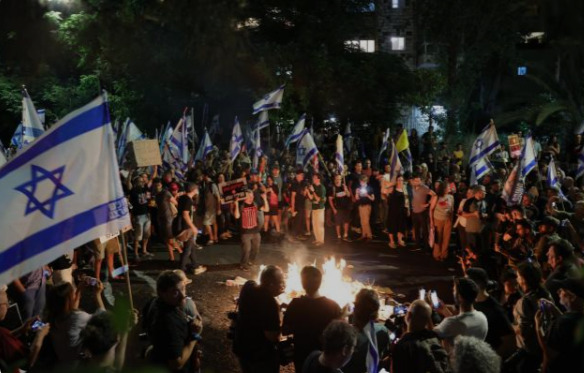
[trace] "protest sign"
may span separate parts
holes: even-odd
[[[510,155],[512,158],[516,158],[520,156],[521,152],[521,147],[522,147],[520,139],[518,135],[509,135],[508,137],[509,147],[509,151]]]
[[[221,203],[226,204],[231,203],[245,197],[245,193],[244,190],[246,186],[246,178],[241,178],[230,181],[221,183],[218,184],[221,196]]]
[[[138,141],[132,141],[129,145],[129,160],[130,164],[134,167],[142,167],[158,165],[162,164],[159,145],[157,140],[140,140]]]

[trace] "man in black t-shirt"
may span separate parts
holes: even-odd
[[[147,187],[143,175],[136,177],[133,181],[132,188],[130,192],[130,203],[132,207],[132,224],[134,232],[134,250],[135,258],[139,259],[139,252],[138,248],[141,243],[143,257],[148,257],[154,255],[148,252],[147,247],[151,231],[151,223],[148,205],[151,195],[150,191]]]
[[[305,266],[301,272],[301,279],[306,295],[292,300],[285,313],[282,327],[284,335],[292,334],[294,338],[294,363],[296,372],[301,372],[302,367],[306,358],[312,351],[321,349],[320,337],[323,331],[331,321],[341,317],[341,310],[338,304],[332,300],[320,295],[319,290],[322,280],[322,273],[318,268],[311,266]]]
[[[184,311],[186,296],[186,291],[184,279],[173,271],[165,271],[157,278],[157,296],[154,314],[149,315],[152,319],[148,326],[148,335],[152,343],[153,347],[150,357],[154,363],[163,366],[172,372],[193,372],[194,352],[196,343],[201,339],[199,334],[202,329],[202,325],[198,319],[189,320]]]
[[[279,356],[277,348],[277,344],[280,338],[280,314],[279,305],[275,297],[283,293],[285,289],[285,281],[283,272],[279,267],[270,265],[260,274],[260,286],[251,286],[249,282],[243,287],[238,300],[238,319],[234,343],[234,351],[239,359],[241,367],[243,373],[279,373]]]
[[[343,229],[343,240],[348,241],[349,228],[351,208],[351,194],[348,187],[342,183],[342,175],[335,175],[334,180],[334,185],[329,190],[329,204],[332,210],[338,239],[341,239],[341,225]]]
[[[298,169],[296,172],[296,176],[291,188],[291,204],[290,208],[293,219],[293,231],[297,238],[302,240],[307,239],[303,236],[305,229],[305,201],[307,193],[307,186],[304,180],[304,170]]]
[[[269,211],[269,205],[267,201],[267,197],[265,192],[261,192],[261,205],[259,205],[254,196],[254,194],[251,190],[247,190],[243,202],[234,202],[234,215],[235,219],[241,219],[241,243],[242,253],[240,263],[240,269],[247,271],[255,259],[259,252],[261,241],[261,237],[260,233],[261,225],[259,219],[259,215],[260,211],[266,212]]]
[[[466,276],[475,282],[480,290],[474,304],[475,309],[485,314],[488,324],[488,329],[485,341],[503,358],[507,357],[515,350],[515,334],[511,323],[505,310],[498,301],[487,293],[487,287],[489,279],[487,273],[483,268],[475,267],[467,269]]]
[[[197,228],[193,222],[193,199],[198,192],[198,187],[196,183],[190,182],[186,185],[185,193],[178,200],[177,217],[174,219],[172,228],[177,240],[183,242],[183,251],[180,260],[180,268],[186,273],[191,273],[197,275],[205,272],[207,268],[197,264],[196,255],[196,250],[201,248],[195,243],[198,232]],[[191,263],[188,264],[189,258]]]

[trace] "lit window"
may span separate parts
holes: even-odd
[[[345,42],[346,46],[353,49],[357,49],[364,52],[371,53],[375,52],[375,40],[350,40]]]
[[[519,76],[523,76],[527,74],[527,67],[525,66],[519,66],[517,70],[517,75]]]
[[[405,38],[403,37],[392,37],[390,38],[391,46],[391,50],[396,51],[406,50],[405,49]]]
[[[392,8],[395,9],[399,8],[399,0],[392,0]]]

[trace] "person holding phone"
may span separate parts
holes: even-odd
[[[326,194],[326,190],[324,186],[321,182],[321,175],[315,173],[312,178],[312,184],[309,186],[308,197],[312,202],[312,226],[315,237],[314,246],[320,246],[324,244],[325,232],[324,223]]]
[[[358,207],[361,229],[361,235],[360,240],[368,241],[372,239],[372,232],[370,224],[370,220],[372,207],[372,204],[375,200],[375,196],[372,188],[368,184],[368,177],[362,174],[359,178],[359,183],[354,186],[353,194],[355,203]]]
[[[435,371],[435,367],[440,367],[443,371],[447,371],[449,366],[448,355],[442,346],[437,334],[432,329],[433,324],[431,318],[432,310],[429,304],[424,300],[419,299],[412,302],[404,319],[407,327],[406,331],[395,345],[393,351],[392,365],[391,369],[392,373],[404,373],[426,371]]]

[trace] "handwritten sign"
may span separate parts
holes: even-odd
[[[129,159],[132,166],[137,167],[144,167],[148,166],[161,165],[162,163],[159,146],[157,140],[141,140],[137,141],[134,141],[129,144]]]
[[[231,203],[245,197],[245,193],[244,190],[247,183],[245,178],[241,178],[230,181],[221,183],[218,184],[221,196],[221,203],[226,204]]]

